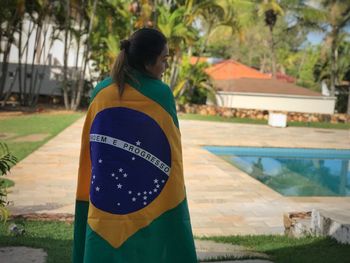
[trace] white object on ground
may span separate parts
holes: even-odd
[[[286,127],[287,123],[287,118],[286,114],[276,113],[270,112],[269,115],[268,123],[270,126],[277,127]]]

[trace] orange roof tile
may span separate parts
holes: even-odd
[[[213,80],[222,80],[239,79],[243,78],[266,79],[271,79],[270,75],[264,74],[252,68],[233,60],[226,60],[212,66],[212,67],[206,69],[206,72],[210,75]]]

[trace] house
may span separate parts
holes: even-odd
[[[226,60],[209,67],[206,71],[212,79],[216,92],[217,105],[225,107],[235,108],[254,109],[274,111],[302,112],[307,113],[334,114],[336,97],[324,96],[320,93],[296,85],[287,80],[276,79],[272,79],[270,75],[262,73],[254,69],[233,60]]]
[[[19,62],[19,50],[17,45],[13,44],[11,46],[8,62],[8,66],[6,74],[6,83],[4,89],[5,93],[31,92],[35,94],[49,96],[62,96],[62,83],[64,68],[64,41],[52,38],[53,33],[55,29],[53,24],[48,22],[43,26],[43,30],[37,32],[37,28],[32,28],[31,21],[24,19],[23,23],[22,40],[22,44],[27,43],[28,52],[24,53],[22,46],[21,69]],[[77,49],[76,43],[71,42],[68,50],[67,69],[67,74],[68,80],[75,80],[82,70],[83,56],[84,48]],[[3,69],[3,54],[0,54],[0,68]],[[86,69],[85,76],[87,79],[91,78],[90,72]],[[21,87],[19,83],[20,78],[22,82]],[[21,76],[18,75],[21,71]]]

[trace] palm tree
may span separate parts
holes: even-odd
[[[263,1],[259,7],[259,14],[264,16],[265,25],[268,26],[270,34],[270,43],[271,57],[271,61],[272,77],[276,79],[276,64],[275,43],[273,32],[275,26],[277,21],[278,16],[283,16],[284,12],[278,0],[263,0]]]
[[[2,52],[2,66],[0,80],[0,99],[2,98],[6,83],[8,66],[8,63],[10,52],[15,40],[14,36],[20,22],[23,18],[24,9],[24,5],[25,1],[23,0],[19,0],[15,1],[9,1],[6,5],[2,6],[0,16],[0,43],[4,42],[5,44],[4,50],[0,49],[0,55]]]
[[[186,0],[185,6],[186,8],[186,13],[185,20],[188,25],[190,25],[195,21],[200,21],[205,29],[203,33],[202,39],[202,43],[198,51],[198,57],[204,52],[207,45],[210,37],[218,28],[223,27],[227,27],[231,28],[232,32],[240,34],[241,30],[242,24],[236,11],[235,8],[240,3],[234,3],[237,1],[225,0],[219,0],[215,1],[209,0]],[[195,64],[197,64],[199,60],[199,57],[198,59]],[[237,2],[243,2],[242,0]]]
[[[313,10],[310,10],[311,15],[304,17],[305,24],[309,25],[313,30],[317,30],[326,33],[325,42],[325,50],[330,50],[329,62],[330,60],[330,90],[331,96],[335,96],[335,86],[338,82],[337,78],[338,52],[339,46],[341,42],[342,36],[346,29],[350,24],[350,1],[334,0],[321,0],[318,6],[313,8]]]
[[[336,67],[335,77],[336,83],[339,84],[343,81],[350,81],[350,56],[349,58],[350,50],[350,43],[345,40],[348,34],[343,33],[340,38],[341,42],[338,45],[337,52],[338,60],[337,58],[335,69]],[[328,52],[324,51],[314,68],[314,76],[317,82],[321,82],[326,81],[329,85],[331,81],[331,62],[329,58],[330,57],[329,53],[333,51],[328,50]],[[347,111],[346,109],[347,114],[350,114],[350,94],[349,94],[348,99],[347,106]],[[349,92],[350,93],[350,86],[349,88]]]
[[[186,46],[191,45],[196,40],[197,33],[193,27],[186,25],[183,20],[186,10],[184,7],[181,7],[172,12],[171,13],[170,9],[164,6],[159,6],[157,12],[159,13],[157,21],[157,26],[166,37],[168,41],[168,44],[171,56],[170,75],[168,82],[169,82],[171,88],[173,88],[175,84],[177,78],[178,72],[178,64],[181,57],[182,45]]]
[[[179,80],[175,85],[173,93],[175,98],[178,99],[180,104],[189,103],[197,103],[202,104],[206,102],[205,99],[208,98],[213,102],[216,103],[215,89],[214,89],[209,76],[205,71],[206,66],[207,68],[207,63],[199,63],[194,66],[190,64],[189,57],[184,57],[180,67]]]
[[[220,27],[229,27],[234,32],[239,34],[241,30],[241,24],[238,16],[234,9],[235,5],[231,0],[219,0],[215,1],[209,0],[186,0],[184,5],[185,7],[185,12],[184,23],[188,26],[192,26],[194,22],[198,22],[200,21],[205,29],[201,38],[201,44],[197,52],[197,59],[194,65],[190,65],[190,69],[186,71],[187,77],[183,76],[180,80],[174,80],[173,83],[178,83],[174,87],[173,85],[175,97],[185,93],[188,88],[191,93],[191,89],[195,86],[192,82],[201,83],[202,87],[208,90],[212,93],[213,89],[206,84],[208,77],[204,78],[200,77],[201,81],[193,81],[194,72],[203,70],[202,66],[198,64],[200,55],[201,56],[206,49],[210,36]],[[192,55],[191,46],[188,46],[189,51],[188,53],[191,58]]]

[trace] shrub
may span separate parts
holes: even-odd
[[[17,158],[10,153],[8,148],[6,144],[1,142],[0,143],[0,176],[3,176],[7,174],[10,170],[12,165],[16,164],[17,162]],[[8,217],[9,213],[9,212],[6,206],[8,205],[7,196],[7,186],[6,181],[0,178],[0,221],[6,221]]]

